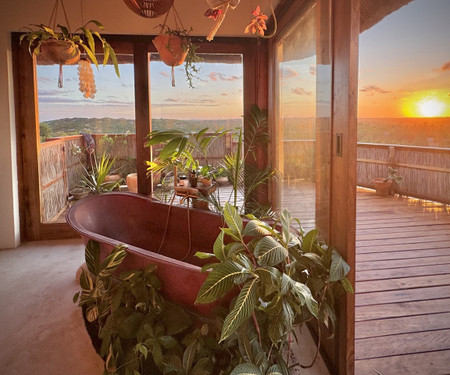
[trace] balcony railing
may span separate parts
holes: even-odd
[[[360,143],[357,147],[357,185],[373,189],[372,178],[387,176],[387,166],[395,167],[405,179],[397,188],[397,192],[406,195],[450,204],[450,149],[412,146]],[[48,223],[66,207],[69,191],[80,183],[81,162],[86,163],[86,154],[73,155],[74,146],[83,147],[83,137],[80,135],[57,138],[41,144],[40,153],[41,208],[41,220]],[[290,140],[284,143],[284,156],[285,164],[283,174],[285,179],[306,179],[314,182],[314,162],[315,140]],[[136,170],[136,134],[114,135],[93,134],[96,145],[96,152],[99,157],[103,152],[116,157],[116,167],[123,176]],[[236,145],[230,134],[213,144],[209,152],[208,163],[215,165],[228,153],[235,151]]]

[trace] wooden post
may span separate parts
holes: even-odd
[[[136,143],[136,154],[138,182],[138,193],[149,195],[152,193],[151,179],[146,178],[146,168],[145,161],[151,160],[151,148],[145,147],[145,138],[151,130],[150,101],[149,78],[149,60],[147,47],[148,43],[144,41],[139,41],[134,43],[134,63],[135,85],[135,109]]]
[[[331,178],[330,241],[351,267],[349,278],[352,284],[355,285],[355,246],[356,216],[356,168],[358,76],[358,53],[360,10],[360,0],[334,0],[332,9],[333,31],[333,96]],[[345,295],[338,301],[338,329],[336,333],[336,350],[338,362],[337,370],[340,375],[354,375],[354,328],[355,300],[354,295]],[[341,136],[340,156],[337,155],[337,146],[339,132]]]

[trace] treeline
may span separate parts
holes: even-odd
[[[118,134],[135,133],[135,121],[128,119],[98,118],[65,118],[63,119],[53,120],[40,123],[40,133],[42,142],[51,137],[58,137],[72,135],[77,135],[83,133]],[[242,119],[206,120],[187,120],[165,119],[152,119],[152,130],[171,129],[176,129],[198,131],[207,127],[212,131],[222,128],[226,129],[230,129],[242,126]]]

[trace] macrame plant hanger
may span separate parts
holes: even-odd
[[[166,14],[164,21],[164,22],[161,26],[160,31],[160,35],[164,33],[164,26],[167,26],[167,22],[170,11],[172,10],[172,12],[174,20],[175,28],[174,30],[185,30],[185,29],[176,9],[174,5],[172,5],[172,6]],[[172,87],[175,87],[175,78],[174,67],[178,65],[172,63],[171,68],[171,81]]]
[[[63,11],[66,23],[69,34],[71,33],[71,29],[69,21],[67,15],[63,0],[55,0],[55,4],[52,11],[48,24],[50,26],[51,26],[53,30],[55,30],[58,11],[58,7],[60,2]],[[58,88],[62,88],[63,86],[63,69],[62,71],[63,62],[60,60],[59,62],[58,60],[59,66]]]

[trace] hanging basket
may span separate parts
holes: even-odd
[[[126,5],[135,13],[143,17],[148,18],[155,18],[160,16],[168,12],[171,7],[172,7],[174,0],[123,0]]]
[[[153,43],[155,46],[160,56],[162,61],[169,66],[173,67],[181,65],[184,62],[188,52],[188,50],[184,51],[183,48],[184,41],[183,38],[176,35],[170,34],[161,34],[153,39]]]
[[[47,59],[49,61],[55,64],[64,65],[70,65],[75,64],[79,61],[80,57],[80,51],[77,47],[72,45],[71,43],[64,40],[49,39],[42,42],[41,47],[41,52]]]

